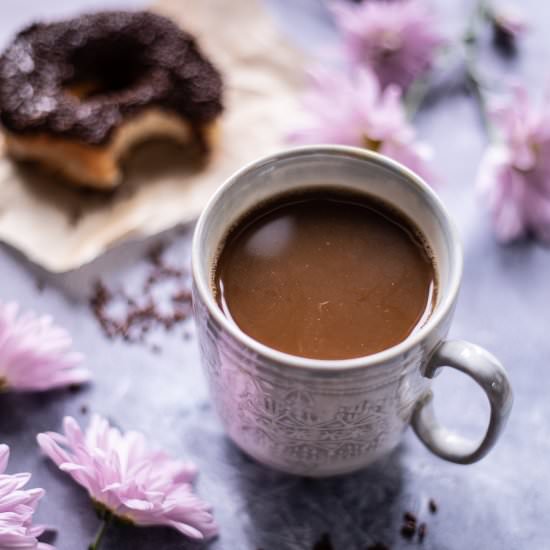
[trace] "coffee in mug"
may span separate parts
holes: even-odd
[[[316,359],[346,359],[369,355],[391,347],[404,340],[427,320],[436,302],[436,273],[432,253],[422,232],[401,212],[372,197],[324,188],[275,198],[249,212],[229,231],[215,266],[214,290],[219,307],[242,330],[253,338],[272,348],[289,354]]]

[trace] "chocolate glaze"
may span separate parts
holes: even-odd
[[[0,57],[0,122],[12,133],[31,135],[47,133],[59,137],[79,140],[92,145],[101,145],[108,141],[112,133],[124,120],[152,107],[174,112],[183,117],[194,127],[199,127],[217,117],[222,110],[222,84],[220,74],[200,52],[194,38],[164,17],[148,12],[129,12],[118,11],[90,14],[66,21],[47,24],[34,24],[21,31]],[[93,94],[80,99],[67,91],[71,84],[97,82],[101,88]]]

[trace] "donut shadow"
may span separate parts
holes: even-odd
[[[168,179],[184,178],[201,172],[208,165],[209,157],[203,154],[199,144],[183,146],[168,139],[152,139],[133,146],[121,160],[121,168],[123,175],[121,184],[112,190],[98,190],[91,188],[77,187],[68,182],[65,177],[36,162],[15,160],[15,171],[17,179],[36,200],[64,213],[69,226],[76,226],[81,219],[93,213],[130,200],[135,195],[144,187],[153,187],[161,184]]]

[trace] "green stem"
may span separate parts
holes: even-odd
[[[99,550],[101,542],[106,531],[110,523],[111,519],[111,514],[105,514],[103,518],[95,538],[93,542],[89,545],[88,550]]]
[[[462,36],[462,41],[464,45],[464,66],[466,82],[477,104],[484,129],[491,140],[495,139],[496,131],[490,119],[487,103],[484,93],[484,83],[477,70],[476,63],[476,58],[478,51],[479,34],[483,21],[490,17],[491,9],[487,0],[478,0],[471,14],[467,25]],[[404,103],[408,119],[412,120],[422,105],[429,91],[431,82],[430,74],[413,82],[404,98]],[[452,55],[452,51],[446,52]]]
[[[490,118],[486,99],[483,91],[484,85],[476,66],[476,58],[478,51],[479,31],[479,27],[489,12],[486,0],[478,0],[476,7],[473,11],[468,24],[463,35],[463,40],[465,53],[464,60],[465,75],[467,83],[476,102],[480,113],[483,126],[490,140],[494,140],[496,132]]]
[[[431,88],[433,75],[438,70],[438,66],[444,65],[447,59],[451,59],[454,54],[453,49],[446,45],[440,47],[438,53],[439,61],[438,65],[433,67],[425,74],[414,80],[404,95],[403,102],[408,119],[412,121],[421,108]]]
[[[475,69],[475,67],[466,64],[466,75],[467,83],[477,104],[481,118],[482,125],[490,141],[494,141],[496,137],[496,129],[493,124],[489,115],[489,111],[486,99],[483,90],[483,86]]]
[[[478,0],[475,7],[472,11],[467,25],[463,35],[463,40],[465,44],[476,44],[478,37],[478,28],[489,12],[489,9],[486,0]]]
[[[408,119],[412,120],[420,109],[428,93],[431,83],[431,79],[429,77],[422,77],[415,80],[411,85],[404,98],[404,104]]]

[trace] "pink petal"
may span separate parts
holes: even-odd
[[[49,432],[47,433],[41,433],[37,435],[37,440],[38,444],[41,449],[49,458],[53,460],[56,465],[59,466],[63,463],[69,462],[70,458],[68,454],[56,443],[52,437]]]
[[[205,537],[201,531],[191,526],[184,523],[174,522],[176,521],[170,521],[169,525],[191,538],[198,540],[203,540]]]
[[[0,368],[0,377],[6,382],[8,389],[20,391],[41,391],[74,383],[82,383],[89,380],[90,374],[86,369],[76,367],[82,362],[82,355],[71,351],[71,338],[65,330],[55,325],[49,316],[38,317],[34,312],[26,312],[19,316],[19,307],[14,303],[5,304],[0,302],[0,354],[2,361]]]
[[[216,527],[207,505],[193,494],[190,484],[181,484],[180,480],[190,480],[196,473],[195,468],[187,463],[173,459],[164,453],[150,451],[146,446],[146,440],[142,434],[135,432],[123,434],[98,415],[94,415],[87,430],[84,434],[74,419],[68,416],[63,423],[65,435],[57,434],[39,434],[38,440],[41,447],[51,457],[61,470],[67,472],[78,483],[87,489],[91,496],[113,512],[140,525],[169,525],[194,538],[210,536],[216,532]]]
[[[438,48],[446,41],[440,31],[441,26],[425,3],[414,0],[403,0],[399,2],[375,2],[367,1],[355,6],[348,5],[345,0],[341,0],[330,3],[336,22],[342,33],[344,42],[350,57],[355,63],[364,65],[374,72],[384,87],[391,84],[397,84],[404,89],[430,68],[433,63]]]
[[[38,525],[32,526],[32,517],[38,501],[44,494],[43,489],[36,488],[25,491],[24,487],[30,478],[30,474],[22,473],[12,475],[2,474],[6,469],[9,456],[9,449],[7,445],[0,445],[0,549],[10,550],[15,548],[34,550],[41,548],[47,550],[47,546],[41,546],[36,539],[43,531],[42,527]],[[11,315],[16,308],[11,308],[12,311],[8,311],[8,315]]]
[[[84,436],[77,422],[73,417],[68,416],[63,419],[63,426],[68,445],[70,447],[75,448],[84,444]]]
[[[415,129],[408,123],[401,100],[401,91],[399,87],[390,85],[382,91],[374,75],[368,70],[362,69],[348,73],[329,73],[320,70],[315,75],[310,93],[306,95],[304,107],[311,116],[312,121],[310,125],[294,131],[289,137],[294,142],[340,144],[371,148],[403,163],[427,179],[428,183],[433,184],[435,179],[428,166],[429,148],[415,140]]]
[[[8,446],[4,444],[0,444],[0,474],[2,474],[6,469],[9,459],[9,448]]]
[[[512,97],[506,102],[501,102],[492,112],[492,116],[501,133],[501,138],[499,142],[490,146],[482,161],[478,176],[478,185],[491,213],[495,232],[499,240],[506,242],[521,238],[530,232],[542,240],[550,242],[550,163],[549,159],[550,147],[550,105],[547,98],[538,104],[532,102],[525,87],[516,86]]]

